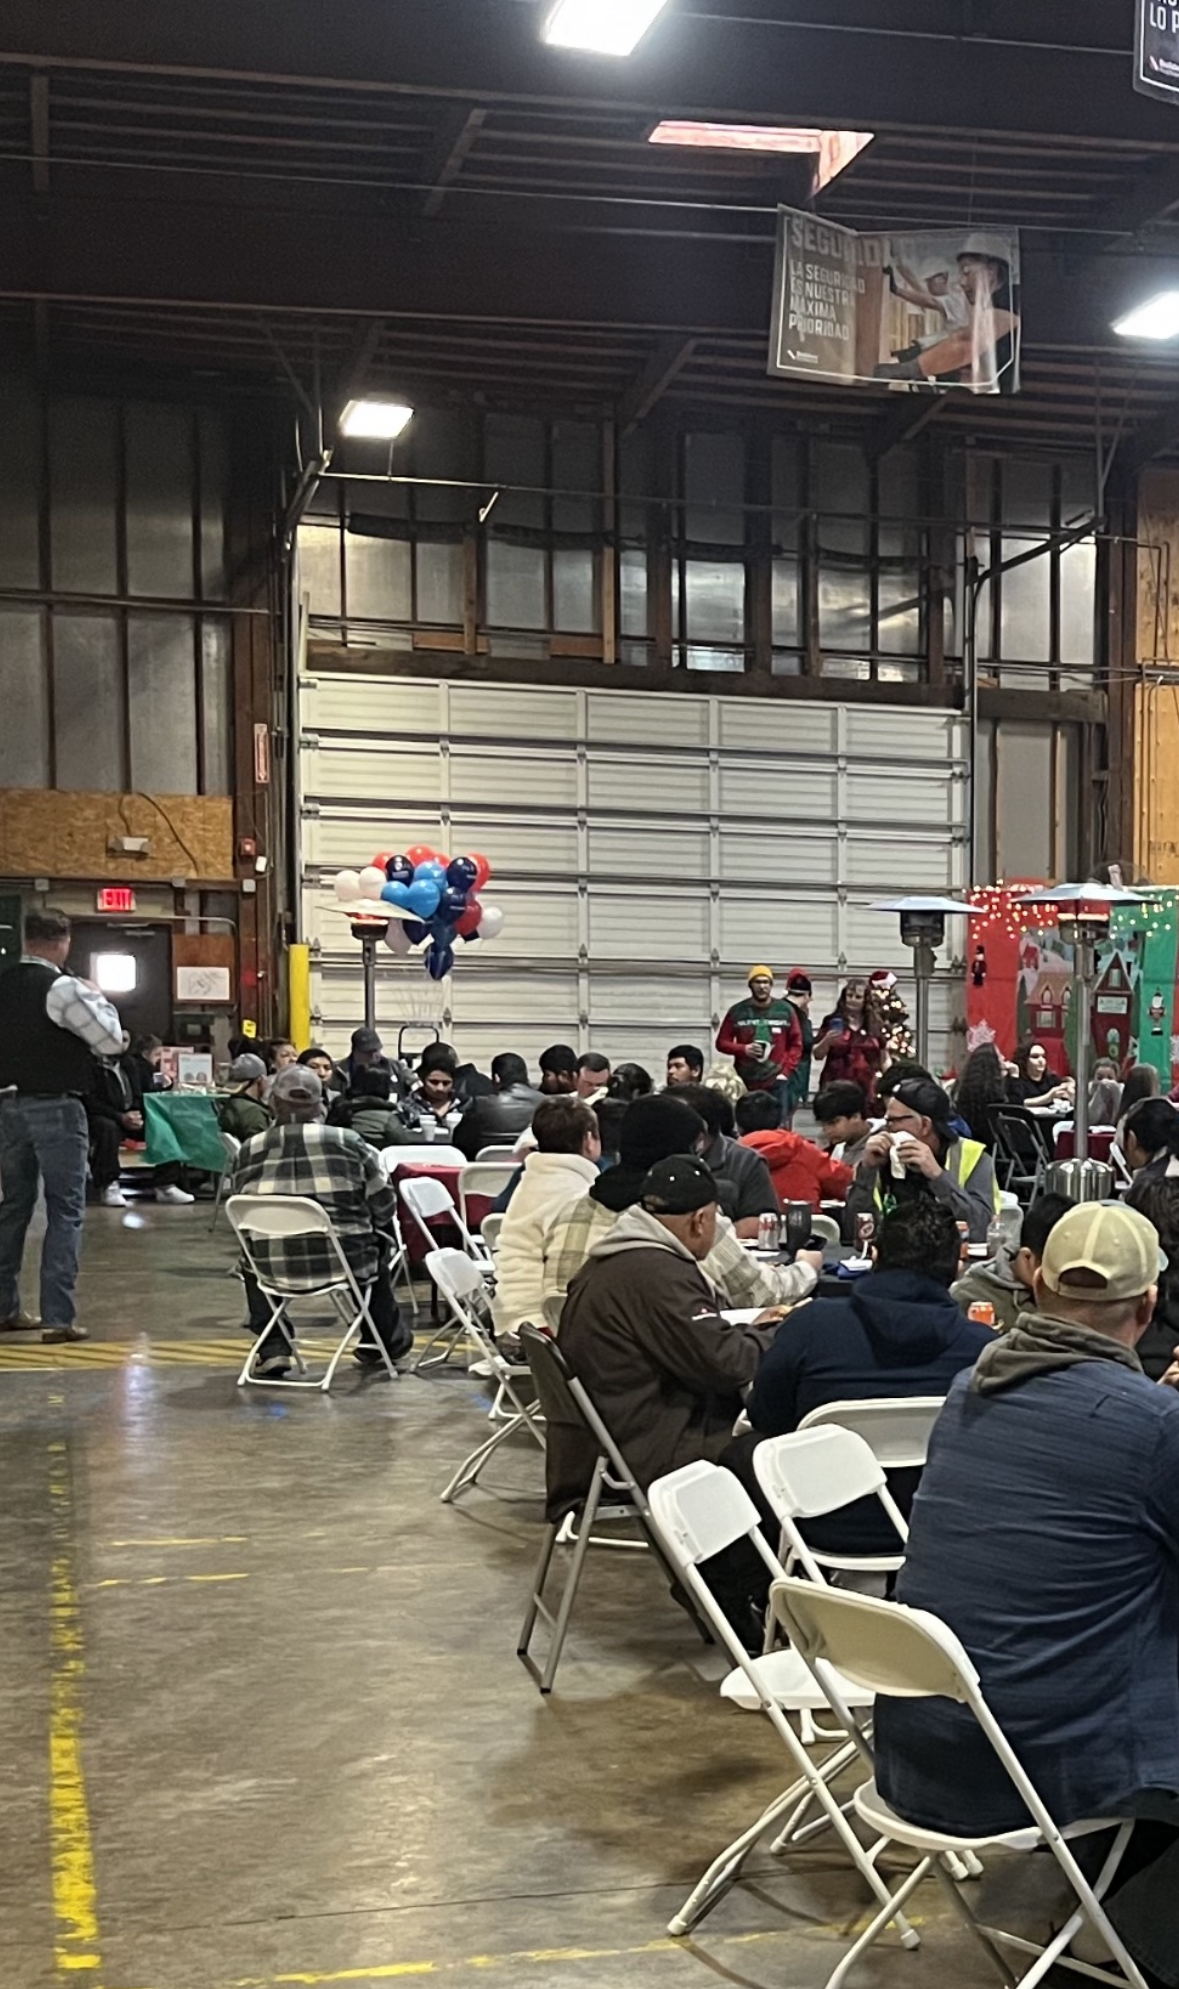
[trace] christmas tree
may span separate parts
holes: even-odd
[[[869,985],[872,998],[882,1025],[883,1039],[892,1059],[908,1059],[914,1056],[914,1039],[910,1023],[909,1013],[900,993],[896,975],[887,969],[878,969],[871,975]]]

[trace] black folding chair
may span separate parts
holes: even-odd
[[[1001,1175],[1000,1187],[1028,1201],[1034,1200],[1042,1188],[1045,1171],[1053,1157],[1046,1129],[1027,1108],[997,1103],[989,1108],[990,1125],[994,1136],[996,1165]]]

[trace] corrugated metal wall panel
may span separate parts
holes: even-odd
[[[955,714],[629,692],[454,684],[332,675],[309,679],[301,688],[304,928],[318,955],[313,992],[328,1047],[342,1049],[361,1009],[359,951],[326,888],[333,871],[414,841],[487,852],[496,872],[483,895],[504,909],[508,924],[495,944],[461,949],[454,977],[436,987],[419,963],[381,955],[379,1022],[388,1034],[399,1019],[438,1018],[464,1054],[482,1060],[508,1047],[532,1058],[554,1039],[639,1059],[661,1077],[664,1052],[674,1039],[709,1045],[754,958],[812,970],[816,1011],[828,1010],[846,973],[893,965],[912,1001],[911,958],[892,919],[868,911],[872,896],[906,888],[955,888],[965,882],[963,724]],[[934,999],[935,1055],[960,1005],[959,982],[946,978]]]

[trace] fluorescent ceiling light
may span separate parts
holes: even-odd
[[[1124,337],[1157,340],[1171,339],[1179,335],[1179,290],[1173,289],[1158,293],[1114,322],[1112,328],[1116,334]]]
[[[649,143],[676,147],[778,154],[817,154],[816,191],[825,186],[873,141],[873,132],[826,130],[808,127],[751,126],[665,119],[650,133]]]
[[[616,56],[630,55],[658,16],[663,12],[669,0],[556,0],[542,28],[542,39],[554,46]]]
[[[341,432],[345,437],[391,441],[401,434],[413,416],[413,408],[399,401],[377,398],[353,399],[345,408],[340,425]]]

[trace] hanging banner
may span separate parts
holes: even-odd
[[[1171,0],[1138,0],[1136,30],[1134,88],[1142,93],[1171,100],[1179,97],[1179,5],[1171,4]]]
[[[860,234],[801,211],[780,207],[769,371],[772,375],[816,378],[848,385],[876,383],[914,391],[966,391],[977,395],[1018,392],[1021,324],[1019,232],[971,228],[891,235]]]

